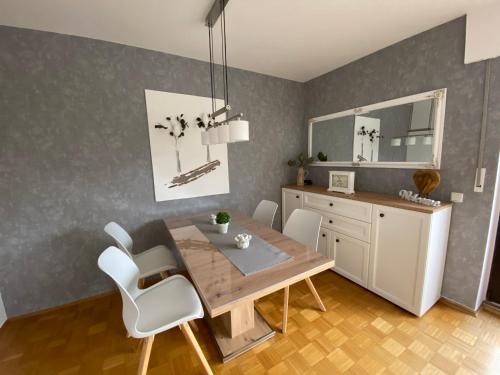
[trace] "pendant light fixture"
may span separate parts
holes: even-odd
[[[401,138],[392,138],[391,141],[391,146],[401,146]]]
[[[423,144],[426,145],[432,145],[433,139],[433,135],[426,135],[425,137],[424,135]]]
[[[218,122],[216,118],[230,111],[231,107],[229,101],[227,54],[225,8],[229,0],[215,0],[213,5],[206,18],[206,26],[208,27],[209,37],[210,78],[211,87],[212,113],[210,116],[211,122],[207,129],[208,133],[208,139],[211,144],[240,142],[249,140],[249,125],[248,121],[242,120],[243,114],[239,113],[224,120]],[[215,95],[216,91],[215,74],[215,64],[213,34],[214,36],[214,26],[219,16],[221,20],[222,64],[223,91],[224,95],[224,106],[217,110],[216,103]]]

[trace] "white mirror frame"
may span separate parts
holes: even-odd
[[[386,101],[323,116],[312,118],[308,121],[308,156],[312,157],[312,131],[314,123],[327,120],[354,115],[362,115],[377,110],[390,107],[427,100],[431,98],[436,99],[434,114],[434,141],[432,162],[376,162],[334,161],[327,161],[325,162],[315,161],[310,165],[319,166],[361,167],[384,168],[417,169],[440,169],[445,115],[446,99],[447,88],[440,89]]]

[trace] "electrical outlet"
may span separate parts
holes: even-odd
[[[453,202],[458,203],[462,203],[463,201],[463,193],[453,192],[451,192],[451,195],[450,200]]]

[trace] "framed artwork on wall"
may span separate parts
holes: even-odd
[[[212,112],[211,98],[150,90],[145,90],[145,94],[154,184],[155,198],[156,202],[163,201],[229,193],[227,144],[202,144],[202,134],[206,131],[198,119]],[[217,98],[217,109],[224,105],[223,101]]]

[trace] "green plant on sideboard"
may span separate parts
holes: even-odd
[[[293,159],[289,160],[287,164],[292,167],[296,166],[298,167],[297,178],[297,185],[299,186],[303,186],[304,184],[304,179],[307,173],[304,168],[306,166],[312,162],[314,161],[314,157],[312,157],[306,158],[303,153],[300,153],[296,159]]]

